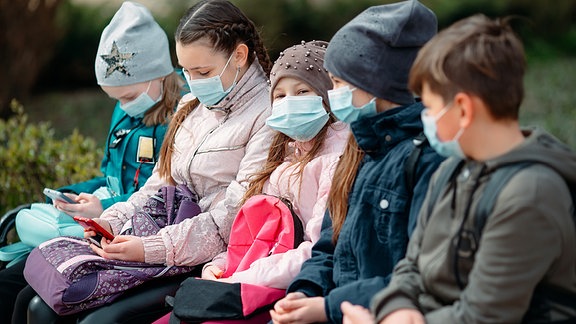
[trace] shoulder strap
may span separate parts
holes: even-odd
[[[410,190],[410,194],[412,193],[414,188],[416,184],[416,171],[417,163],[422,152],[423,148],[427,142],[427,139],[423,133],[421,133],[413,139],[414,148],[409,156],[405,161],[404,166],[404,173],[407,186]]]
[[[440,195],[446,187],[454,178],[457,175],[464,164],[464,159],[449,159],[442,168],[440,172],[437,177],[437,179],[429,191],[429,198],[427,208],[426,221],[431,216],[432,210],[438,199]]]
[[[304,240],[304,228],[302,222],[295,212],[292,203],[287,199],[282,197],[278,197],[288,208],[290,211],[293,220],[294,232],[294,248],[297,248]]]
[[[515,174],[524,168],[530,165],[539,162],[533,161],[526,161],[524,162],[509,164],[502,167],[493,172],[485,188],[476,208],[475,220],[475,227],[474,231],[478,242],[479,242],[485,225],[489,216],[493,211],[497,198],[503,188]],[[572,308],[573,308],[575,295],[560,288],[539,284],[536,288],[533,299],[538,297]],[[576,188],[569,186],[569,188],[573,203],[575,207],[572,211],[573,220],[576,222]]]
[[[533,164],[530,162],[523,162],[519,163],[514,163],[503,166],[495,170],[490,177],[477,205],[476,211],[474,216],[475,220],[475,232],[477,240],[479,241],[484,227],[489,216],[492,212],[494,208],[496,200],[504,186],[509,183],[510,179],[518,172],[528,165]]]

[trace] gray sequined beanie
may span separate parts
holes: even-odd
[[[390,4],[370,7],[358,15],[336,32],[331,40],[326,52],[324,65],[329,72],[349,83],[375,96],[398,104],[405,105],[413,103],[414,99],[407,86],[410,69],[420,48],[437,33],[437,20],[435,14],[428,8],[416,0],[411,0]]]
[[[127,1],[123,3],[102,33],[95,62],[95,71],[98,84],[102,86],[123,86],[147,81],[168,75],[173,72],[167,36],[163,29],[157,24],[149,10],[141,4]]]
[[[325,107],[329,107],[327,91],[332,89],[332,83],[326,70],[323,66],[325,53],[328,43],[324,41],[312,41],[308,42],[302,41],[300,44],[289,47],[280,53],[278,58],[275,62],[270,74],[271,90],[271,100],[273,100],[273,90],[281,78],[286,77],[293,77],[303,81],[310,85],[317,94],[322,97]]]

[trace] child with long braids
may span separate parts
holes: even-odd
[[[319,239],[321,225],[336,166],[347,142],[349,127],[344,123],[336,120],[332,114],[328,102],[328,91],[333,87],[327,72],[323,67],[324,56],[328,43],[323,41],[302,42],[284,50],[274,64],[270,77],[271,87],[270,96],[273,103],[273,111],[266,124],[276,131],[268,155],[268,159],[262,170],[250,177],[250,184],[243,200],[262,194],[280,197],[289,201],[295,213],[301,220],[304,230],[304,240],[296,248],[253,261],[247,269],[233,272],[226,268],[228,257],[227,252],[222,253],[204,266],[201,278],[226,282],[237,282],[285,290],[300,270],[302,263],[310,257],[313,244]],[[251,316],[251,322],[265,322],[271,318],[268,313],[261,309]],[[165,316],[153,324],[168,323],[169,316]],[[236,234],[245,238],[245,233],[232,232],[231,242]]]
[[[199,1],[182,17],[175,33],[176,53],[191,92],[182,98],[179,108],[169,126],[161,151],[160,159],[152,175],[141,189],[125,202],[115,204],[94,220],[114,234],[120,233],[123,226],[160,188],[167,185],[184,184],[199,197],[200,214],[175,225],[166,226],[155,235],[144,237],[117,235],[113,241],[101,240],[102,248],[92,245],[93,250],[103,258],[180,266],[195,266],[205,263],[221,252],[225,251],[231,226],[238,209],[238,203],[245,194],[248,176],[260,170],[266,159],[273,133],[264,123],[271,113],[267,76],[272,65],[254,23],[228,0]],[[137,293],[128,294],[110,304],[80,316],[80,323],[124,322],[134,315],[144,322],[147,313],[157,314],[151,317],[158,318],[157,310],[164,308],[164,297],[176,290],[180,281],[165,279],[139,287]],[[42,312],[42,307],[47,308],[36,296],[30,303],[31,312]],[[94,232],[86,232],[86,236],[94,235]]]

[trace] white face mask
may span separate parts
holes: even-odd
[[[137,98],[129,102],[120,105],[120,107],[125,113],[131,117],[136,118],[142,118],[145,112],[155,105],[162,97],[163,90],[161,87],[161,92],[159,96],[155,102],[148,94],[152,81],[150,81],[148,86],[145,92],[141,93]]]
[[[458,141],[465,129],[461,128],[459,130],[452,140],[446,141],[441,141],[437,135],[437,121],[442,117],[443,117],[448,110],[450,104],[448,104],[435,116],[429,116],[426,109],[422,110],[421,115],[424,131],[424,133],[433,149],[439,154],[445,157],[452,157],[450,156],[464,158],[465,156],[460,146]]]
[[[221,79],[221,75],[223,74],[231,60],[232,54],[223,69],[219,75],[209,78],[192,80],[188,72],[183,69],[183,73],[188,84],[191,94],[195,96],[200,102],[206,106],[212,106],[217,104],[235,87],[239,71],[238,68],[232,85],[226,90],[223,89],[223,85]]]

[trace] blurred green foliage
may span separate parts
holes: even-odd
[[[15,114],[7,120],[0,120],[0,184],[0,213],[3,214],[7,210],[20,204],[41,201],[45,201],[42,191],[44,187],[57,188],[67,184],[88,180],[100,174],[99,165],[102,158],[102,150],[98,150],[95,141],[82,135],[77,130],[67,137],[60,140],[54,138],[54,130],[49,122],[43,122],[36,124],[29,123],[23,107],[17,102],[13,100],[12,105]]]
[[[549,59],[559,55],[574,55],[576,51],[576,0],[557,0],[553,2],[545,0],[468,0],[464,1],[444,0],[420,0],[437,14],[440,30],[457,20],[476,13],[483,13],[491,17],[499,17],[511,15],[519,17],[514,24],[516,29],[523,39],[530,57]],[[343,25],[369,6],[394,2],[393,0],[231,0],[251,18],[260,29],[272,60],[276,59],[280,51],[303,40],[319,39],[329,41],[334,33]],[[120,1],[93,1],[87,2],[67,0],[59,8],[57,19],[60,38],[51,61],[42,72],[35,91],[39,92],[56,88],[71,88],[95,86],[95,80],[93,68],[95,56],[101,32],[120,5]],[[167,32],[170,42],[174,66],[178,64],[175,56],[173,35],[181,17],[187,8],[197,1],[173,0],[169,2],[159,2],[151,0],[137,0],[151,9],[157,21]]]

